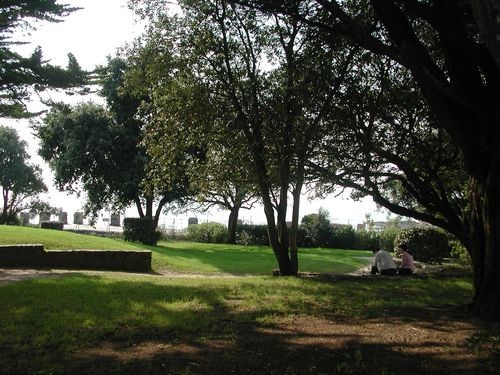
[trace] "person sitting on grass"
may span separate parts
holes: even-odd
[[[397,275],[397,268],[395,263],[390,253],[384,250],[379,250],[373,247],[372,251],[374,255],[371,273],[374,274],[380,273],[382,275]]]
[[[415,270],[415,267],[413,258],[412,254],[408,251],[408,248],[406,244],[402,244],[398,246],[398,251],[401,256],[401,265],[398,271],[399,276],[400,275],[412,275]]]

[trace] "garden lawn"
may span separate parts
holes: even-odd
[[[3,373],[104,373],[108,374],[149,373],[201,374],[240,373],[277,373],[300,374],[339,373],[396,374],[402,368],[411,368],[412,374],[441,373],[468,374],[493,372],[498,364],[483,351],[474,356],[474,348],[466,349],[467,339],[481,327],[470,322],[462,307],[471,297],[471,281],[465,278],[435,279],[418,279],[376,278],[331,282],[311,279],[262,277],[228,278],[173,278],[111,274],[86,275],[80,274],[24,281],[0,286],[0,367]]]
[[[117,239],[112,239],[74,233],[36,228],[8,226],[0,226],[0,244],[42,243],[47,250],[66,249],[87,249],[126,250],[147,249],[153,252],[152,266],[156,272],[171,271],[208,274],[218,273],[262,275],[271,273],[277,266],[274,255],[269,246],[251,246],[216,244],[206,244],[189,242],[171,241],[160,242],[157,246],[149,246],[127,242]],[[369,264],[371,255],[368,251],[303,248],[299,250],[299,267],[302,272],[318,272],[343,273],[352,272]]]

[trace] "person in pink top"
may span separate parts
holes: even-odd
[[[415,267],[413,258],[412,254],[408,251],[408,248],[406,244],[401,244],[398,248],[399,252],[401,256],[401,265],[398,271],[398,275],[412,275],[415,270]]]

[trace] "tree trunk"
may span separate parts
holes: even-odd
[[[299,182],[292,192],[293,198],[292,219],[290,231],[289,235],[290,237],[289,241],[291,265],[294,273],[298,273],[298,247],[297,240],[298,226],[299,216],[300,202],[300,198],[302,187],[302,182]]]
[[[5,188],[4,187],[2,191],[3,201],[3,216],[6,217],[8,210],[8,196],[9,190]]]
[[[144,218],[145,217],[141,202],[138,196],[134,199],[138,213],[140,218]]]
[[[500,173],[490,173],[484,183],[473,181],[471,189],[471,200],[469,230],[471,242],[469,250],[474,268],[474,282],[475,292],[473,300],[470,306],[473,314],[492,321],[500,321],[500,299],[498,295],[500,288],[500,207],[500,192],[498,188],[500,181]]]
[[[153,219],[153,198],[151,197],[146,197],[146,212],[145,217],[152,219]]]
[[[231,208],[228,223],[228,243],[231,244],[236,244],[236,233],[237,225],[239,210],[240,207],[236,205]]]

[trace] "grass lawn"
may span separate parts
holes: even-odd
[[[173,277],[102,272],[68,274],[0,284],[0,374],[56,374],[77,373],[108,374],[327,374],[396,374],[410,368],[412,374],[499,374],[499,328],[472,319],[467,315],[465,306],[472,296],[472,283],[468,277],[432,278],[353,277],[347,280],[260,276],[275,267],[274,257],[269,247],[220,245],[183,242],[162,242],[155,248],[121,241],[42,229],[0,226],[0,243],[42,243],[49,249],[149,249],[153,251],[154,268],[200,273],[210,277]],[[316,272],[347,272],[366,265],[370,254],[366,252],[328,249],[302,249],[299,256],[302,270]],[[215,273],[255,274],[247,277],[213,277]]]
[[[399,373],[384,360],[397,364],[412,358],[410,346],[400,352],[416,336],[421,337],[420,350],[428,350],[437,345],[429,335],[438,335],[439,350],[463,353],[463,342],[453,336],[464,330],[463,311],[454,307],[464,305],[471,297],[471,281],[463,278],[438,279],[393,279],[381,277],[376,279],[332,282],[295,278],[278,278],[258,276],[241,278],[169,278],[153,276],[130,276],[118,274],[78,275],[29,280],[0,286],[0,367],[2,373],[174,373],[178,374],[237,373],[278,373],[285,368],[289,374],[324,373]],[[432,373],[432,368],[445,364],[450,371],[465,365],[461,357],[444,363],[437,354],[428,356],[426,362],[416,355],[411,373]],[[385,342],[387,331],[396,336],[408,335],[408,342]],[[490,365],[473,362],[482,371]],[[346,342],[335,350],[334,342]],[[381,326],[382,333],[369,331]],[[376,347],[368,342],[378,339]],[[467,367],[468,374],[476,367]],[[356,326],[356,332],[346,332]],[[443,314],[449,320],[443,323]]]
[[[183,272],[200,273],[259,274],[270,274],[273,268],[277,268],[276,261],[271,249],[266,246],[250,246],[215,244],[208,244],[174,241],[161,242],[156,246],[149,246],[127,242],[121,240],[104,238],[62,231],[58,231],[35,228],[8,226],[0,226],[0,244],[33,243],[42,243],[47,250],[66,249],[103,249],[114,250],[147,249],[153,251],[153,269],[160,272],[166,269]],[[299,250],[299,267],[301,271],[310,272],[320,272],[345,273],[354,271],[368,265],[371,254],[366,251],[304,248]]]

